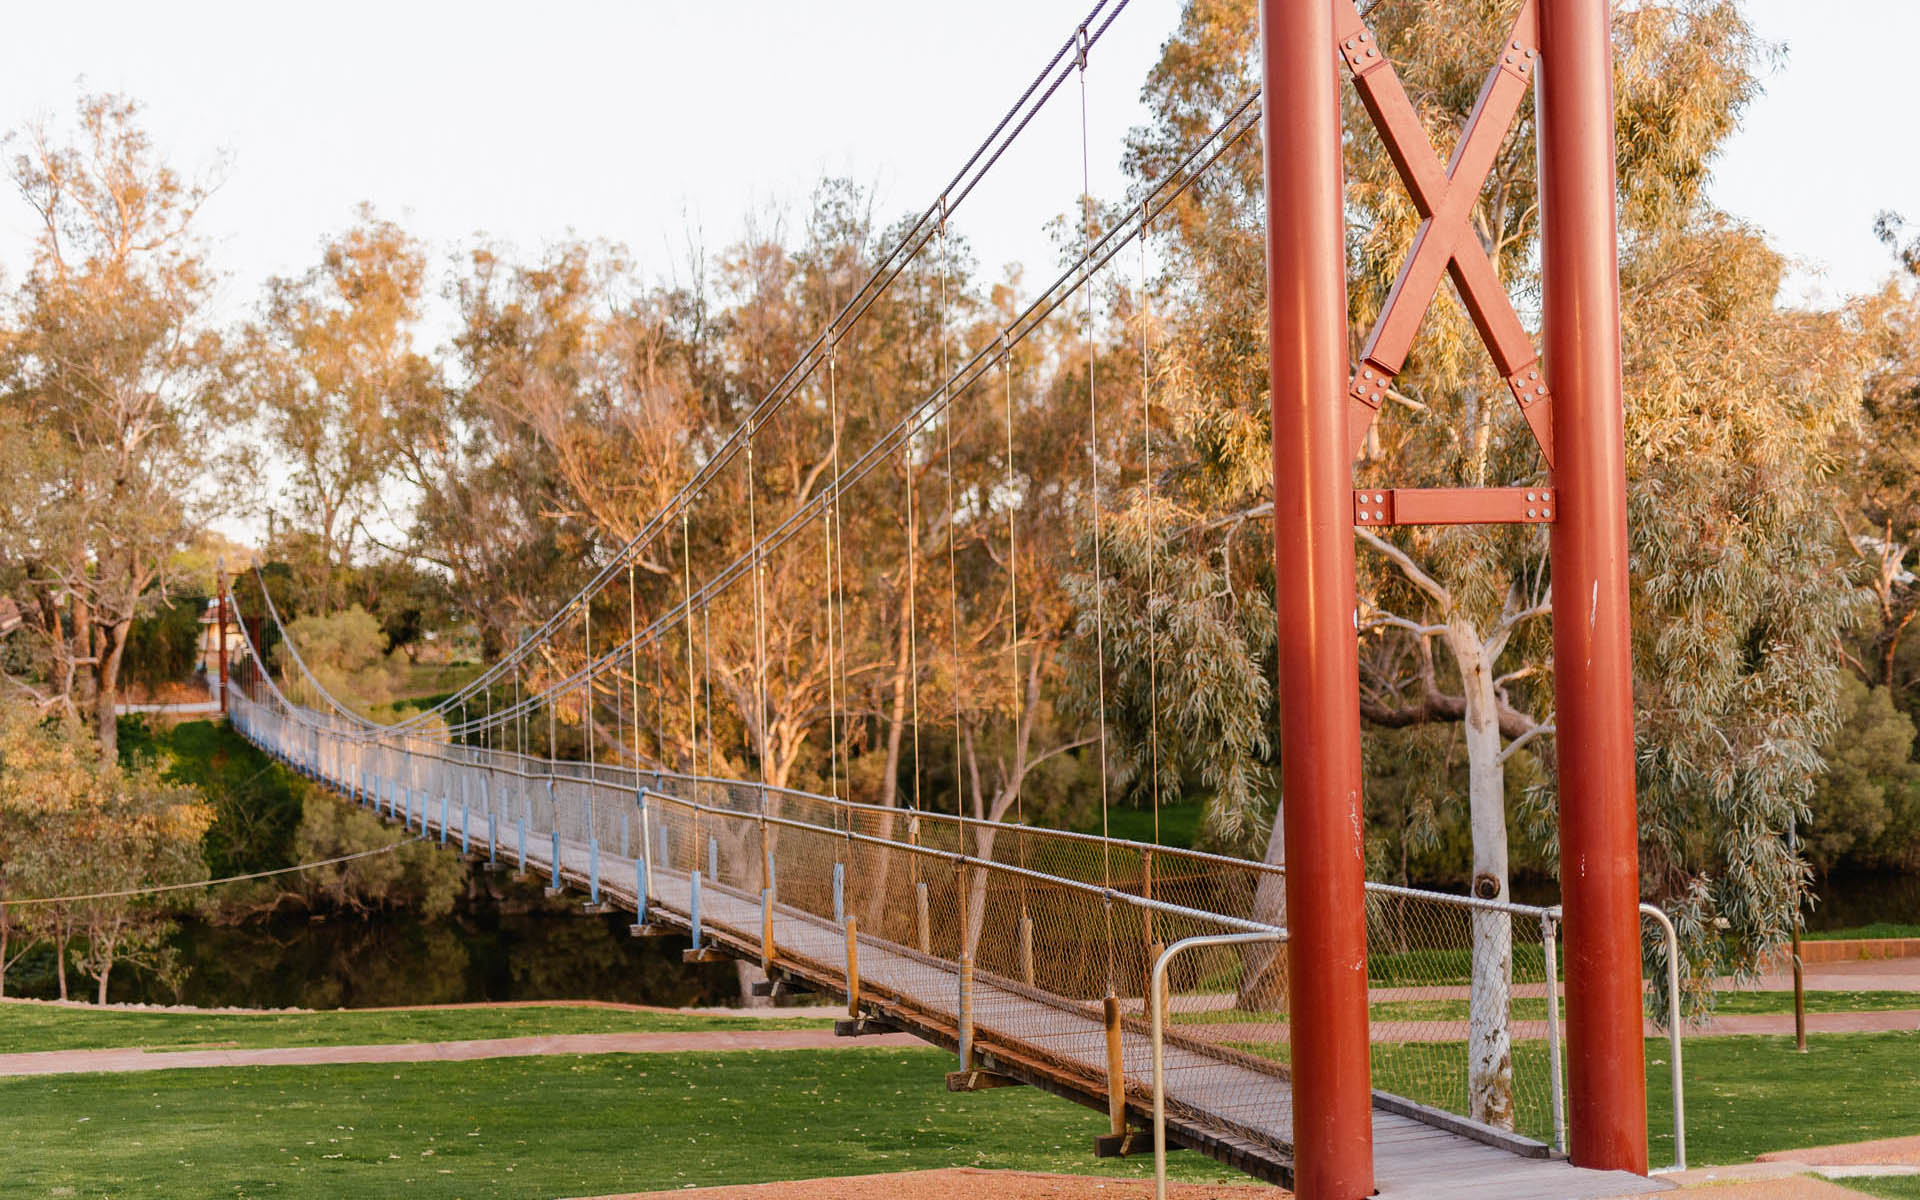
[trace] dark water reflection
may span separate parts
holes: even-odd
[[[129,966],[116,967],[110,982],[111,1002],[208,1006],[332,1008],[527,1000],[600,1000],[671,1006],[738,1002],[739,984],[732,964],[684,965],[685,939],[630,937],[631,914],[585,915],[577,898],[545,900],[536,885],[504,882],[472,888],[452,914],[428,920],[402,912],[310,918],[304,914],[231,925],[184,920],[171,941],[185,970],[176,988]],[[58,995],[52,953],[43,946],[7,972],[6,994],[45,997]],[[68,981],[76,999],[92,999],[94,982],[70,968]]]
[[[429,921],[400,915],[226,926],[186,925],[175,940],[189,969],[178,995],[150,980],[130,978],[112,989],[114,1000],[239,1006],[323,1008],[556,999],[586,999],[675,1006],[733,1002],[738,996],[737,978],[731,965],[688,966],[681,963],[682,939],[633,939],[627,932],[631,914],[586,915],[546,912],[505,913],[487,908]]]

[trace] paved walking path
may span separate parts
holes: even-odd
[[[889,1034],[852,1039],[840,1038],[824,1029],[621,1033],[537,1036],[461,1041],[330,1046],[174,1050],[135,1048],[47,1051],[0,1055],[0,1077],[93,1072],[122,1072],[190,1068],[456,1061],[510,1057],[589,1054],[815,1050],[857,1048],[919,1048],[925,1044],[907,1034]]]

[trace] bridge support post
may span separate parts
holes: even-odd
[[[963,952],[958,961],[957,1047],[959,1072],[972,1071],[974,1059],[974,1015],[973,1010],[974,966],[972,956]]]
[[[844,894],[845,864],[837,861],[833,866],[832,881],[832,898],[835,924],[844,925],[846,921]]]
[[[1610,16],[1608,0],[1546,0],[1539,5],[1541,70],[1536,85],[1542,242],[1542,311],[1548,382],[1555,401],[1555,465],[1562,518],[1551,526],[1550,549],[1556,612],[1553,624],[1561,853],[1565,940],[1572,1161],[1581,1167],[1648,1171],[1631,672]]]
[[[1368,1023],[1351,457],[1347,430],[1348,340],[1343,223],[1342,139],[1332,4],[1325,0],[1261,0],[1277,618],[1287,915],[1297,966],[1289,975],[1296,1189],[1303,1200],[1357,1200],[1374,1192]]]
[[[925,881],[915,883],[916,923],[917,945],[922,954],[931,954],[928,886]]]
[[[854,1021],[860,1018],[860,978],[858,960],[857,916],[849,915],[845,921],[846,939],[846,961],[845,968],[848,1002],[848,1017]]]
[[[551,896],[560,894],[562,890],[560,871],[561,864],[560,853],[560,838],[557,828],[550,833],[550,879],[546,894]]]
[[[444,846],[448,840],[450,799],[449,795],[443,792],[438,839],[440,845]]]
[[[763,969],[771,969],[774,959],[774,917],[773,908],[774,900],[772,888],[762,889],[761,900],[761,937],[762,941],[761,954]]]
[[[1123,1138],[1126,1132],[1125,1085],[1121,1012],[1119,1000],[1110,990],[1103,1000],[1107,1061],[1107,1094],[1111,1136],[1116,1139]]]

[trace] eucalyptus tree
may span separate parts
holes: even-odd
[[[282,488],[298,527],[313,539],[315,562],[301,563],[309,609],[328,611],[341,607],[357,541],[380,508],[407,439],[421,433],[412,417],[439,386],[433,365],[412,343],[424,295],[426,258],[423,246],[363,204],[356,224],[324,245],[320,262],[300,276],[269,279],[261,318],[245,332],[246,385],[257,402],[267,441],[290,466]]]
[[[1835,583],[1836,531],[1830,513],[1834,440],[1857,399],[1841,322],[1772,308],[1778,260],[1706,208],[1700,192],[1709,163],[1753,93],[1761,47],[1730,0],[1693,0],[1679,5],[1626,4],[1615,14],[1616,92],[1639,685],[1643,848],[1649,887],[1686,917],[1695,955],[1711,954],[1710,919],[1730,920],[1737,967],[1778,937],[1797,874],[1784,842],[1789,815],[1807,794],[1833,709],[1832,645],[1852,612],[1853,594]],[[1373,730],[1448,721],[1464,726],[1474,892],[1495,899],[1508,895],[1509,766],[1550,746],[1552,666],[1545,622],[1553,603],[1543,530],[1524,527],[1359,532],[1364,714]],[[1168,414],[1167,501],[1181,507],[1171,554],[1194,565],[1235,562],[1235,589],[1266,589],[1254,528],[1271,514],[1259,161],[1252,151],[1229,157],[1163,221],[1170,304],[1177,305],[1156,376],[1156,405]],[[1362,447],[1356,478],[1362,486],[1541,486],[1550,480],[1529,428],[1482,350],[1466,308],[1443,288]],[[1233,0],[1194,0],[1146,83],[1155,123],[1133,135],[1128,166],[1150,179],[1248,94],[1255,79],[1253,6]],[[1441,156],[1461,134],[1513,8],[1434,1],[1370,9],[1376,35]],[[1405,258],[1420,221],[1358,100],[1348,102],[1346,155],[1351,311],[1357,348]],[[1482,248],[1522,313],[1537,284],[1534,126],[1526,104],[1493,161],[1472,220]],[[1512,1120],[1506,922],[1489,918],[1476,926],[1469,1111],[1494,1124]],[[1217,690],[1259,665],[1271,634],[1214,644],[1213,696],[1184,703],[1222,735],[1237,697]],[[1122,646],[1151,647],[1163,671],[1199,650],[1178,631],[1220,627],[1222,599],[1210,594],[1187,602],[1203,622],[1168,612]],[[1219,737],[1212,770],[1267,785],[1271,739],[1244,731]],[[1261,786],[1216,788],[1213,820],[1226,830],[1245,824],[1270,793]],[[1550,756],[1539,756],[1526,775],[1540,780],[1529,815],[1551,814]]]
[[[125,96],[82,95],[71,141],[47,124],[29,127],[8,173],[34,219],[30,264],[11,304],[14,325],[6,345],[4,403],[10,429],[26,431],[25,480],[15,480],[18,521],[0,531],[0,551],[27,593],[25,609],[46,652],[48,682],[32,689],[43,708],[91,708],[96,736],[112,755],[122,659],[133,620],[167,597],[173,563],[212,510],[218,486],[204,487],[222,429],[222,349],[205,316],[214,281],[195,222],[211,185],[188,180],[166,163],[139,122],[139,106]]]

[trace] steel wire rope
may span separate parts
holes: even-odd
[[[957,396],[1000,362],[1002,355],[1021,342],[1141,232],[1141,222],[1159,216],[1221,156],[1257,128],[1260,114],[1253,106],[1258,97],[1257,89],[1248,96],[1160,182],[1150,189],[1142,205],[1128,210],[1137,215],[1114,226],[1007,325],[1004,338],[984,346],[905,416],[901,418],[855,462],[853,470],[795,509],[766,539],[775,547],[790,539],[821,505],[838,499],[843,483],[856,482],[898,445],[901,437],[917,434]],[[702,597],[736,580],[751,556],[742,555],[699,590]],[[661,627],[670,628],[682,618],[678,608],[650,627],[647,637]],[[563,689],[576,684],[571,676],[552,685]],[[538,695],[524,701],[529,708],[541,702]]]
[[[1092,518],[1099,774],[1100,784],[1103,886],[1111,892],[1112,882],[1109,818],[1109,797],[1104,629],[1103,519],[1100,495],[1100,442],[1095,383],[1097,350],[1095,338],[1092,288],[1093,272],[1088,272],[1082,279],[1083,310],[1085,322],[1089,428],[1089,475]],[[1083,237],[1090,243],[1093,237],[1086,81],[1086,58],[1083,46],[1079,60],[1082,185],[1080,202]],[[1108,996],[1115,995],[1115,977],[1112,905],[1103,905],[1106,929]]]
[[[1148,555],[1148,586],[1147,609],[1149,688],[1150,801],[1152,813],[1152,840],[1157,846],[1160,841],[1160,791],[1157,668],[1159,653],[1157,567],[1160,550],[1154,505],[1150,361],[1151,307],[1148,286],[1147,252],[1150,235],[1150,218],[1143,215],[1140,236],[1137,240],[1140,252],[1141,391],[1143,446],[1143,489],[1146,504]]]
[[[1016,536],[1016,476],[1013,425],[1013,354],[1009,343],[1002,355],[1005,403],[1005,450],[1008,557],[1007,564],[1009,607],[1008,649],[1010,670],[1012,739],[1017,762],[1023,731],[1022,692],[1020,682],[1019,648],[1018,555]],[[1024,779],[1008,779],[1013,788],[1017,825],[1024,827]],[[1022,922],[1030,921],[1027,883],[1023,876],[1019,884]],[[1024,829],[1015,835],[1020,867],[1026,868],[1026,835]],[[1003,343],[1008,336],[1003,332]]]
[[[823,349],[843,335],[889,287],[932,238],[929,224],[944,205],[947,212],[958,206],[997,163],[1069,76],[1072,66],[1053,76],[1054,68],[1078,45],[1083,56],[1124,10],[1129,0],[1097,0],[1071,37],[1066,40],[969,156],[940,195],[942,199],[924,210],[881,259],[869,277],[749,414],[749,419],[762,420],[789,401],[818,367]],[[709,481],[739,450],[740,427],[736,427],[719,449],[674,496],[575,595],[600,591],[625,559],[655,539],[674,508]],[[551,633],[572,602],[562,605],[528,640],[535,641]],[[1088,28],[1110,2],[1114,8],[1089,36]],[[443,702],[409,720],[414,724],[447,705]],[[481,680],[495,677],[504,669],[503,662],[482,675]]]
[[[1009,324],[1001,339],[980,349],[927,397],[889,428],[848,468],[767,535],[762,551],[784,544],[825,505],[837,501],[847,485],[865,477],[887,455],[920,432],[960,394],[1010,353],[1115,256],[1118,251],[1140,234],[1140,222],[1159,216],[1229,149],[1258,128],[1259,112],[1252,107],[1259,94],[1254,91],[1157,186],[1148,193],[1148,201],[1132,211],[1141,214],[1110,229]],[[754,557],[751,551],[739,556],[640,635],[649,638],[685,619],[694,597],[707,602],[738,579]],[[529,710],[540,702],[544,692],[522,702]],[[562,688],[575,684],[571,676],[552,685]]]
[[[954,712],[953,750],[956,816],[964,817],[965,792],[961,744],[962,720],[962,684],[956,543],[957,512],[953,487],[953,436],[954,408],[949,404],[942,418],[945,448],[945,484],[950,613],[949,633],[952,649]],[[951,268],[950,247],[944,201],[939,229],[940,253],[938,332],[939,370],[942,378],[948,375],[948,285]],[[965,853],[965,828],[960,829],[959,848]]]
[[[198,889],[301,872],[386,854],[426,840],[426,836],[415,836],[367,850],[291,866],[206,880],[162,885],[152,885],[120,890],[50,897],[11,899],[0,902],[0,907],[31,906],[133,897]]]

